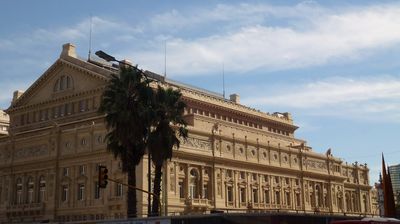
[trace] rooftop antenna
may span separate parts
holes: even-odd
[[[167,64],[167,43],[165,39],[164,46],[164,80],[166,79],[167,73],[166,68],[167,70],[166,62]]]
[[[89,41],[89,45],[88,56],[88,60],[90,60],[91,56],[91,52],[92,36],[92,15],[90,15],[90,26]]]

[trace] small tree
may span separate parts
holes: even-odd
[[[165,89],[159,86],[158,87],[154,99],[154,108],[156,122],[154,128],[149,137],[148,148],[155,166],[155,176],[153,193],[157,196],[153,198],[152,207],[153,215],[159,215],[159,203],[161,188],[162,168],[165,161],[172,158],[173,148],[174,146],[179,147],[180,141],[177,135],[186,139],[188,133],[185,120],[183,119],[183,115],[185,104],[181,99],[181,94],[179,90],[174,90],[171,88]]]
[[[100,113],[105,114],[106,125],[109,132],[106,136],[107,148],[116,158],[120,158],[123,171],[128,173],[128,184],[136,187],[136,167],[140,162],[145,152],[146,143],[153,118],[153,114],[151,108],[153,96],[153,89],[149,86],[150,82],[144,75],[142,71],[135,67],[121,67],[119,75],[112,75],[110,82],[103,94],[99,110]],[[127,212],[128,218],[137,217],[137,212],[136,203],[137,205],[136,191],[129,188],[127,200]]]

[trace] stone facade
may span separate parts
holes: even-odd
[[[2,110],[0,110],[0,136],[3,136],[8,135],[9,119],[9,117],[7,113],[6,113]]]
[[[289,211],[343,213],[356,215],[373,213],[371,189],[369,185],[369,170],[365,164],[348,164],[333,156],[329,150],[324,154],[314,152],[303,140],[294,138],[295,126],[289,113],[264,113],[240,104],[238,94],[230,101],[216,94],[168,80],[151,72],[146,72],[148,76],[156,79],[165,85],[181,89],[186,104],[185,117],[188,123],[189,137],[174,153],[173,157],[164,168],[162,199],[164,214],[185,214],[225,210],[239,212],[272,210]],[[103,116],[97,113],[102,93],[112,73],[119,72],[115,67],[95,61],[88,61],[77,58],[74,45],[66,44],[58,60],[21,95],[17,95],[12,104],[6,111],[10,117],[9,135],[0,138],[0,211],[0,222],[6,221],[55,220],[63,221],[108,219],[126,217],[126,187],[110,182],[106,189],[97,189],[97,168],[99,164],[108,166],[110,178],[127,182],[127,177],[121,170],[121,163],[107,152],[104,140],[106,132]],[[147,190],[147,157],[137,168],[137,187]],[[138,191],[138,206],[140,215],[147,215],[147,195]]]

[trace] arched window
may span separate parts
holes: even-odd
[[[22,182],[21,178],[18,178],[16,181],[16,194],[15,203],[18,204],[22,204],[22,191],[23,189]]]
[[[59,79],[57,79],[54,85],[54,92],[57,92],[73,88],[73,80],[71,76],[66,75],[62,75]]]
[[[39,191],[38,202],[43,202],[45,201],[46,187],[46,182],[44,176],[41,176],[39,180]]]
[[[27,183],[27,203],[29,203],[29,204],[34,202],[34,182],[32,177],[29,177]]]
[[[198,171],[196,169],[192,169],[190,170],[189,183],[189,197],[192,198],[198,198],[199,194],[198,189],[199,178]]]

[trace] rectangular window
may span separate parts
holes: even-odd
[[[71,112],[73,115],[76,111],[76,104],[78,103],[74,102],[71,104]]]
[[[280,205],[280,193],[281,192],[277,191],[275,193],[275,201],[277,205]]]
[[[80,165],[79,168],[79,175],[85,175],[85,171],[86,167],[85,165]]]
[[[89,99],[86,99],[85,102],[85,110],[88,111],[89,111]]]
[[[119,183],[116,183],[116,196],[118,197],[122,197],[123,193],[123,185]]]
[[[296,193],[296,206],[299,206],[297,207],[301,206],[300,199],[300,194],[298,193]]]
[[[29,124],[30,124],[30,113],[27,113],[26,116],[26,123]]]
[[[20,117],[20,125],[24,125],[25,123],[25,116],[23,113]]]
[[[228,202],[233,202],[233,190],[232,186],[228,186],[227,189],[227,198]]]
[[[290,194],[289,192],[284,193],[286,194],[286,205],[290,206],[291,205],[291,201]]]
[[[64,202],[68,200],[68,196],[69,190],[68,185],[63,185],[62,188],[61,196],[61,200]]]
[[[99,199],[101,197],[101,193],[98,183],[98,182],[97,180],[94,184],[94,199]]]
[[[53,118],[57,118],[58,116],[58,112],[57,107],[53,107],[52,110],[53,115],[52,113],[53,117]]]
[[[208,186],[206,183],[203,187],[203,198],[208,199]]]
[[[69,168],[65,167],[63,169],[63,176],[68,176],[69,172]]]
[[[180,198],[184,198],[184,193],[183,182],[179,182],[178,184],[179,188],[179,194]]]
[[[85,102],[87,101],[81,100],[79,102],[79,110],[80,112],[84,112],[86,107]]]
[[[33,117],[32,122],[36,122],[37,118],[37,113],[35,110],[33,113]]]
[[[83,184],[78,184],[78,195],[77,199],[80,200],[84,200],[85,194],[85,185]]]
[[[244,188],[240,188],[240,201],[241,203],[245,203],[246,201],[246,189]]]
[[[253,189],[252,192],[253,190],[252,194],[253,192],[253,201],[254,203],[258,203],[258,189]]]
[[[270,202],[269,190],[266,190],[264,191],[265,203],[269,204]]]
[[[48,120],[49,118],[49,110],[51,109],[45,109],[44,114],[44,120]]]

